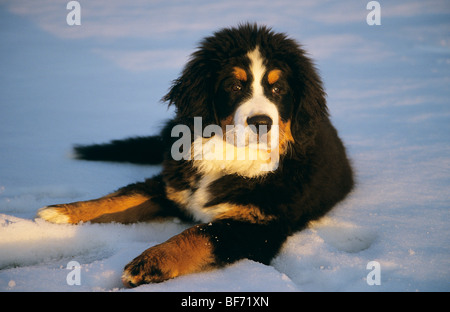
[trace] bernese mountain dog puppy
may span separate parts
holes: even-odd
[[[75,147],[79,159],[125,161],[137,163],[162,163],[162,173],[140,183],[126,186],[104,197],[95,200],[48,206],[38,210],[38,217],[55,223],[104,222],[129,223],[171,218],[197,222],[194,226],[158,245],[149,248],[125,266],[122,279],[125,286],[133,287],[146,283],[161,282],[178,276],[220,267],[244,258],[269,264],[289,235],[306,227],[310,221],[320,218],[347,195],[353,187],[353,174],[345,149],[329,119],[321,80],[309,58],[295,41],[264,26],[247,24],[232,28],[226,28],[203,40],[163,100],[176,107],[175,117],[169,121],[158,136],[126,139],[104,144]]]

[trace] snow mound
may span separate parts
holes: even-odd
[[[347,222],[339,221],[335,221],[328,217],[324,217],[320,221],[312,222],[313,230],[312,230],[328,244],[340,251],[343,251],[351,253],[362,251],[369,248],[376,238],[376,234],[375,231]]]

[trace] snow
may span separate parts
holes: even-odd
[[[66,7],[51,1],[16,1],[0,3],[0,253],[0,291],[283,291],[450,291],[450,241],[449,218],[450,188],[450,31],[450,6],[447,1],[399,1],[381,4],[381,26],[368,26],[366,4],[350,0],[323,4],[316,1],[195,1],[145,2],[134,0],[125,5],[120,1],[81,2],[81,27],[65,25]],[[123,267],[132,259],[150,246],[160,243],[190,226],[176,221],[132,225],[106,224],[56,225],[34,218],[36,211],[46,205],[100,197],[122,186],[155,175],[161,167],[75,161],[70,154],[72,145],[95,143],[132,136],[154,134],[173,111],[159,102],[200,39],[219,28],[248,20],[266,23],[300,41],[314,58],[325,83],[332,119],[347,147],[357,174],[357,188],[326,217],[288,239],[277,257],[268,266],[246,259],[221,269],[181,277],[158,284],[145,285],[129,290],[122,287],[120,277]],[[72,261],[80,263],[80,285],[70,285],[66,279],[73,269],[66,266]],[[380,285],[369,285],[367,279],[373,269],[367,266],[372,260],[380,264]]]

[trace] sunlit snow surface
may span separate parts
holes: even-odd
[[[90,144],[137,135],[154,134],[174,112],[160,101],[201,38],[222,27],[249,20],[267,24],[299,41],[315,60],[325,84],[332,119],[347,147],[357,175],[357,187],[351,195],[326,217],[288,239],[279,255],[268,266],[248,260],[242,260],[223,269],[180,277],[163,283],[137,287],[140,291],[450,291],[450,239],[449,222],[450,188],[450,9],[449,1],[381,1],[381,26],[369,26],[366,22],[367,11],[365,1],[233,1],[97,1],[81,2],[81,26],[67,26],[65,2],[44,0],[26,1],[2,1],[0,8],[0,291],[122,291],[120,276],[124,265],[148,247],[166,240],[190,225],[176,222],[124,225],[112,224],[54,225],[34,218],[36,210],[46,205],[100,197],[120,187],[159,173],[159,167],[76,161],[69,157],[74,143]],[[68,285],[66,265],[73,259],[81,264],[81,285]],[[365,267],[371,260],[380,263],[381,284],[370,286],[366,280],[371,270]]]

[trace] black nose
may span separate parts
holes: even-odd
[[[254,115],[256,116],[248,117],[247,120],[248,125],[252,125],[256,127],[256,130],[259,134],[260,129],[259,126],[266,126],[267,128],[267,132],[269,132],[272,124],[273,124],[273,122],[271,118],[269,116],[265,115]]]

